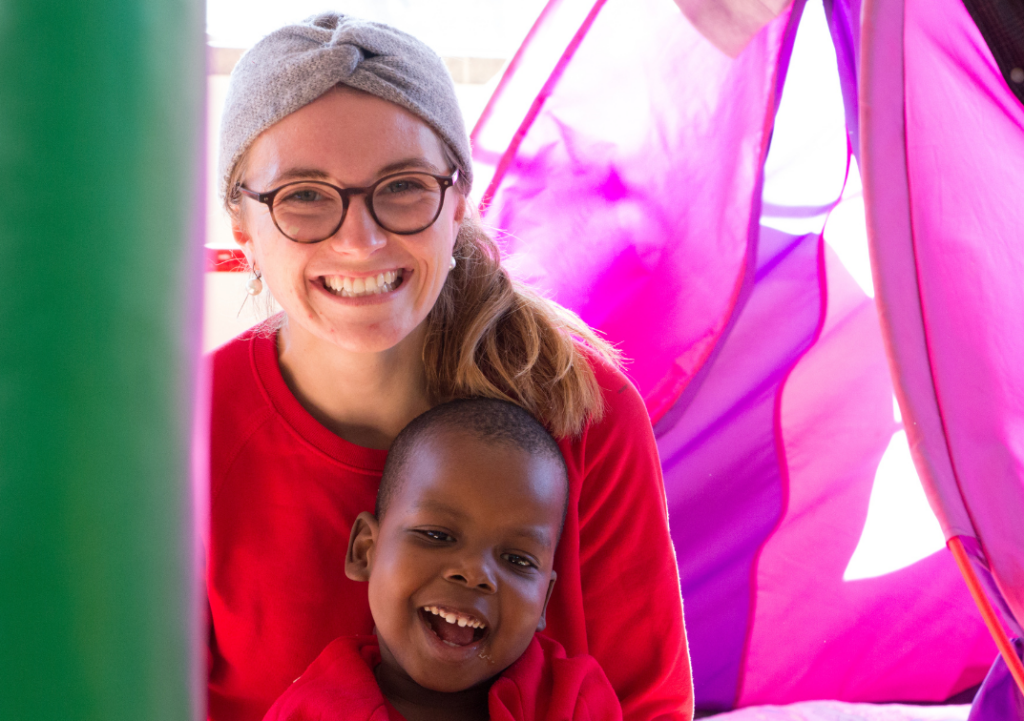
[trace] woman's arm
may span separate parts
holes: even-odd
[[[589,652],[597,658],[621,699],[625,721],[648,721],[652,719],[691,719],[693,712],[692,683],[675,553],[670,538],[661,466],[649,417],[638,392],[621,373],[595,363],[595,371],[604,391],[607,408],[604,420],[588,428],[584,442],[583,479],[579,504],[581,579]]]

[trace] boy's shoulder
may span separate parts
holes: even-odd
[[[537,634],[521,657],[501,675],[491,688],[489,701],[491,719],[513,719],[530,718],[539,721],[578,721],[600,719],[604,721],[622,721],[621,706],[613,688],[596,659],[588,655],[567,657],[564,648],[553,639]]]
[[[341,636],[330,643],[304,672],[277,700],[264,717],[264,721],[318,721],[325,719],[341,718],[362,721],[403,721],[401,717],[386,700],[378,687],[373,670],[380,662],[379,644],[375,636]]]

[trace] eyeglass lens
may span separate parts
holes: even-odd
[[[417,173],[390,177],[375,187],[369,202],[378,223],[387,230],[398,233],[418,232],[430,226],[437,217],[443,198],[443,188],[433,176]],[[340,225],[345,211],[342,198],[338,191],[326,185],[311,182],[292,184],[283,189],[274,200],[272,210],[275,221],[282,232],[291,239],[300,242],[317,242],[331,236]]]

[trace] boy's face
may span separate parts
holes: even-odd
[[[464,433],[444,431],[418,441],[404,465],[397,489],[379,526],[371,514],[361,514],[354,525],[345,572],[353,579],[369,581],[369,600],[385,664],[395,664],[420,686],[436,691],[452,692],[467,689],[500,673],[524,652],[536,630],[543,628],[543,616],[555,575],[552,566],[565,500],[565,480],[558,460],[531,454],[503,443],[484,443]]]

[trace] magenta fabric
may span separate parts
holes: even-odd
[[[739,705],[823,698],[854,700],[942,700],[978,682],[996,652],[951,559],[944,550],[896,572],[870,579],[843,581],[843,575],[863,529],[873,482],[880,460],[898,426],[893,419],[893,390],[876,309],[829,249],[827,256],[827,317],[822,335],[793,371],[782,392],[780,408],[780,453],[786,484],[786,512],[777,530],[765,543],[757,565],[756,592]],[[826,2],[847,109],[848,130],[856,133],[857,89],[859,2]],[[868,73],[874,72],[883,91],[893,79],[894,59],[883,52],[870,55]]]
[[[738,60],[732,61],[702,38],[671,3],[611,1],[592,5],[585,14],[581,5],[550,3],[473,134],[483,183],[498,169],[484,221],[508,232],[504,247],[516,275],[553,295],[619,344],[631,360],[627,370],[639,386],[655,420],[671,408],[715,347],[735,311],[753,297],[745,321],[737,324],[736,341],[705,381],[701,397],[682,423],[666,420],[659,440],[669,480],[670,506],[683,511],[673,529],[684,585],[690,623],[697,701],[703,708],[730,708],[735,701],[750,602],[751,565],[756,551],[777,521],[782,502],[772,433],[774,385],[809,342],[818,321],[817,239],[769,234],[758,255],[760,177],[779,89],[776,66],[787,51],[788,13],[757,37]],[[776,334],[767,319],[794,304],[793,294],[811,294],[805,319]],[[731,486],[709,484],[702,469],[734,479]],[[557,37],[567,50],[530,52]],[[746,466],[746,475],[730,474],[729,463]],[[750,335],[766,353],[752,356]],[[725,519],[721,514],[726,500],[735,506]],[[741,381],[730,377],[736,369],[746,372]],[[794,274],[809,283],[785,283]],[[731,457],[715,449],[735,449]]]
[[[589,28],[587,18],[602,5],[593,0],[549,0],[506,69],[471,133],[474,165],[474,196],[479,200],[490,189],[498,163],[509,154],[515,137],[534,102],[543,104],[542,89],[556,74],[556,68],[565,66],[572,61],[574,36],[584,36]]]
[[[760,228],[754,286],[689,403],[678,403],[655,427],[663,463],[672,535],[678,558],[692,664],[696,704],[701,711],[725,710],[736,704],[753,601],[757,595],[753,574],[759,549],[777,525],[785,503],[783,474],[777,458],[775,423],[777,395],[790,368],[813,341],[819,323],[822,298],[819,285],[820,237],[813,235],[794,237],[769,228]],[[775,323],[778,313],[787,313],[787,323]]]
[[[592,22],[571,58],[556,77],[540,80],[558,61],[548,49],[534,66],[525,52],[516,72],[527,76],[520,84],[511,79],[474,135],[481,163],[504,168],[483,219],[508,233],[504,242],[514,274],[571,308],[617,343],[631,360],[628,370],[656,420],[673,404],[708,355],[728,320],[741,289],[748,260],[748,237],[758,218],[753,206],[772,115],[776,61],[788,13],[761,32],[737,60],[731,60],[696,32],[672,2],[664,0],[612,0],[591,5],[587,13],[565,1],[548,15],[547,22],[564,29],[551,34],[569,43],[578,29],[559,16],[563,10],[581,23]],[[513,126],[519,129],[521,140],[503,166],[499,149]],[[544,89],[546,96],[528,127],[520,125],[537,99],[521,88]]]
[[[871,0],[865,5],[865,70],[861,101],[862,138],[867,206],[880,306],[897,387],[922,480],[947,537],[961,536],[979,576],[1010,629],[1019,634],[1024,602],[1024,484],[1021,461],[1024,450],[1024,368],[1019,361],[1024,345],[1020,324],[1024,303],[1020,280],[1024,262],[1021,233],[1024,209],[1018,198],[1024,175],[1024,110],[1007,88],[979,32],[959,0]],[[977,700],[972,719],[1012,718],[1003,714],[1014,705],[1013,689],[1005,683],[1005,667],[998,659]]]
[[[1024,108],[1007,86],[983,38],[959,0],[907,0],[905,38],[907,158],[915,252],[928,345],[928,353],[957,485],[938,489],[944,503],[963,502],[996,581],[1018,623],[1024,623],[1024,367],[1024,207]]]
[[[914,420],[906,428],[915,464],[946,537],[973,533],[971,523],[964,506],[949,495],[944,503],[937,495],[938,490],[957,487],[930,369],[912,234],[905,145],[903,39],[903,0],[865,0],[859,88],[860,87],[861,160],[869,242],[871,246],[876,299],[899,404],[904,417]]]
[[[933,505],[947,535],[977,536],[1009,607],[1019,623],[1024,607],[1024,524],[1018,523],[1024,508],[1021,461],[1024,412],[1024,369],[1016,359],[1024,341],[1018,320],[1024,307],[1019,279],[1024,262],[1019,231],[1024,211],[1010,189],[1021,185],[1022,164],[1010,159],[1024,157],[1024,111],[1004,83],[982,38],[962,5],[955,0],[927,3],[879,0],[868,4],[862,120],[866,194],[882,316],[902,407],[912,420],[912,446]]]
[[[890,375],[876,309],[816,233],[797,237],[761,224],[762,173],[799,7],[767,26],[735,61],[728,59],[694,30],[670,0],[551,0],[503,80],[472,136],[484,221],[498,230],[513,273],[572,309],[622,347],[656,426],[686,609],[697,706],[705,710],[818,698],[879,701],[943,699],[980,681],[996,653],[949,555],[943,551],[885,576],[846,582],[842,577],[861,535],[878,463],[895,431]],[[852,149],[857,150],[857,121],[874,134],[864,161],[868,173],[895,189],[870,211],[896,241],[876,257],[898,269],[915,268],[906,166],[891,160],[903,158],[903,115],[886,114],[884,100],[903,97],[902,16],[866,39],[896,42],[865,59],[869,102],[857,94],[859,0],[832,0],[826,4],[842,77]],[[914,371],[895,389],[918,423],[906,428],[924,459],[945,445],[933,380]],[[884,308],[885,329],[907,339],[891,354],[900,369],[928,360],[922,316]],[[916,275],[903,273],[881,279],[885,299],[919,296]],[[940,455],[931,474],[954,479],[953,466]],[[967,512],[946,517],[969,528]]]
[[[848,139],[855,157],[860,158],[859,141],[859,107],[857,81],[860,58],[861,29],[860,24],[862,1],[858,0],[823,0],[836,53],[837,63],[845,109]]]
[[[828,248],[825,257],[827,284],[827,317],[819,339],[798,363],[781,394],[780,419],[783,461],[787,471],[787,503],[783,520],[762,551],[757,567],[757,593],[739,705],[818,699],[858,701],[940,700],[980,682],[995,652],[950,555],[944,550],[901,570],[874,578],[844,582],[843,575],[860,537],[878,463],[898,425],[893,419],[892,390],[876,309]]]

